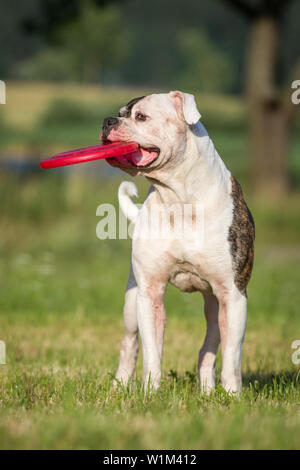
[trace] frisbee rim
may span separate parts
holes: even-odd
[[[43,169],[49,169],[54,168],[92,161],[112,158],[134,152],[138,150],[139,146],[136,142],[118,142],[102,145],[97,145],[78,148],[57,154],[47,159],[42,160],[39,166]]]

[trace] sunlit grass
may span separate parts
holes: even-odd
[[[117,366],[120,342],[123,334],[122,319],[123,296],[129,265],[130,241],[111,240],[101,241],[96,238],[96,207],[103,202],[116,203],[119,178],[104,180],[100,178],[81,179],[79,174],[66,176],[62,171],[61,176],[48,173],[29,180],[5,177],[0,180],[1,213],[0,222],[0,338],[7,343],[7,365],[0,365],[0,448],[223,448],[299,448],[300,417],[299,367],[291,362],[292,342],[300,336],[299,304],[300,258],[299,196],[271,208],[249,202],[256,221],[257,241],[255,268],[249,288],[249,313],[243,360],[244,391],[241,398],[229,397],[218,384],[216,393],[207,398],[197,390],[197,355],[205,334],[202,298],[200,294],[183,294],[171,286],[166,294],[167,319],[162,386],[158,392],[146,398],[141,389],[141,356],[139,360],[133,388],[115,390],[111,389],[111,380]],[[142,201],[147,191],[147,183],[137,180]],[[217,362],[217,381],[220,377],[220,356]]]
[[[146,398],[141,387],[141,356],[132,388],[113,390],[110,384],[118,362],[119,347],[123,332],[122,319],[123,296],[129,268],[130,240],[97,240],[96,235],[96,207],[103,202],[117,204],[117,187],[125,176],[105,179],[105,163],[94,163],[86,177],[82,179],[81,168],[76,167],[71,171],[41,172],[30,178],[1,175],[0,180],[0,339],[7,343],[7,365],[0,365],[0,448],[7,448],[252,448],[299,448],[300,414],[299,367],[291,362],[292,342],[300,337],[300,263],[300,244],[299,193],[281,202],[264,204],[247,198],[256,222],[256,252],[254,272],[249,288],[249,313],[243,360],[244,391],[240,398],[228,396],[220,386],[220,356],[217,360],[217,391],[207,398],[197,390],[197,355],[205,334],[202,296],[198,294],[187,295],[169,286],[166,297],[167,316],[162,385],[158,392]],[[29,84],[9,83],[7,103],[3,117],[6,127],[1,135],[1,155],[20,153],[38,160],[57,150],[96,143],[102,119],[133,97],[150,91],[117,88],[81,87],[74,85]],[[204,122],[225,162],[247,189],[247,148],[242,101],[238,98],[196,95]],[[294,138],[290,163],[294,184],[299,180],[299,140]],[[140,202],[145,198],[149,184],[138,178]],[[70,122],[61,122],[62,115],[69,116]]]

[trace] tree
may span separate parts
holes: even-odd
[[[246,0],[223,0],[247,18],[250,25],[250,34],[247,57],[245,80],[245,89],[249,115],[249,127],[252,186],[258,196],[280,197],[286,194],[289,186],[288,175],[288,143],[292,120],[297,107],[291,103],[291,82],[285,91],[279,88],[280,29],[287,8],[292,0],[260,0],[256,1]]]
[[[182,66],[175,76],[174,85],[187,91],[193,92],[193,90],[204,90],[209,93],[226,91],[230,88],[232,81],[232,70],[230,61],[224,52],[219,49],[210,39],[204,30],[193,28],[185,28],[178,32],[177,45],[178,52],[181,56],[181,60]],[[197,61],[194,60],[197,56]]]
[[[77,76],[84,82],[95,82],[102,78],[103,72],[107,68],[125,57],[128,51],[128,43],[126,33],[122,27],[122,23],[119,10],[111,6],[106,7],[101,9],[86,1],[83,5],[80,16],[75,20],[65,25],[58,33],[60,49],[72,55],[77,71]]]
[[[56,29],[51,30],[51,40],[49,45],[42,48],[33,56],[19,64],[18,73],[22,78],[34,78],[52,80],[73,80],[83,82],[97,82],[103,79],[103,75],[113,67],[115,63],[119,63],[126,58],[129,48],[129,43],[127,32],[122,26],[120,11],[114,6],[107,6],[100,8],[92,0],[77,2],[80,7],[76,15],[60,18],[59,24]]]

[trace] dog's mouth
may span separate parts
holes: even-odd
[[[134,167],[141,167],[145,168],[151,165],[158,157],[160,153],[160,148],[153,146],[149,147],[145,147],[139,146],[138,150],[129,154],[122,155],[117,157],[112,157],[107,159],[107,162],[113,165],[122,166],[129,167],[127,166]],[[106,138],[102,138],[102,142],[104,145],[114,142],[111,140]]]
[[[146,167],[148,166],[157,159],[160,153],[160,149],[159,148],[154,146],[150,147],[143,147],[139,146],[139,150],[131,154],[130,157],[131,160],[134,165],[140,167]]]

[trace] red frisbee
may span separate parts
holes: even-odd
[[[140,148],[137,143],[133,142],[126,143],[122,142],[114,142],[109,144],[90,146],[72,150],[55,155],[48,159],[43,160],[40,164],[40,168],[47,169],[64,166],[91,161],[110,158],[128,154],[136,151]]]

